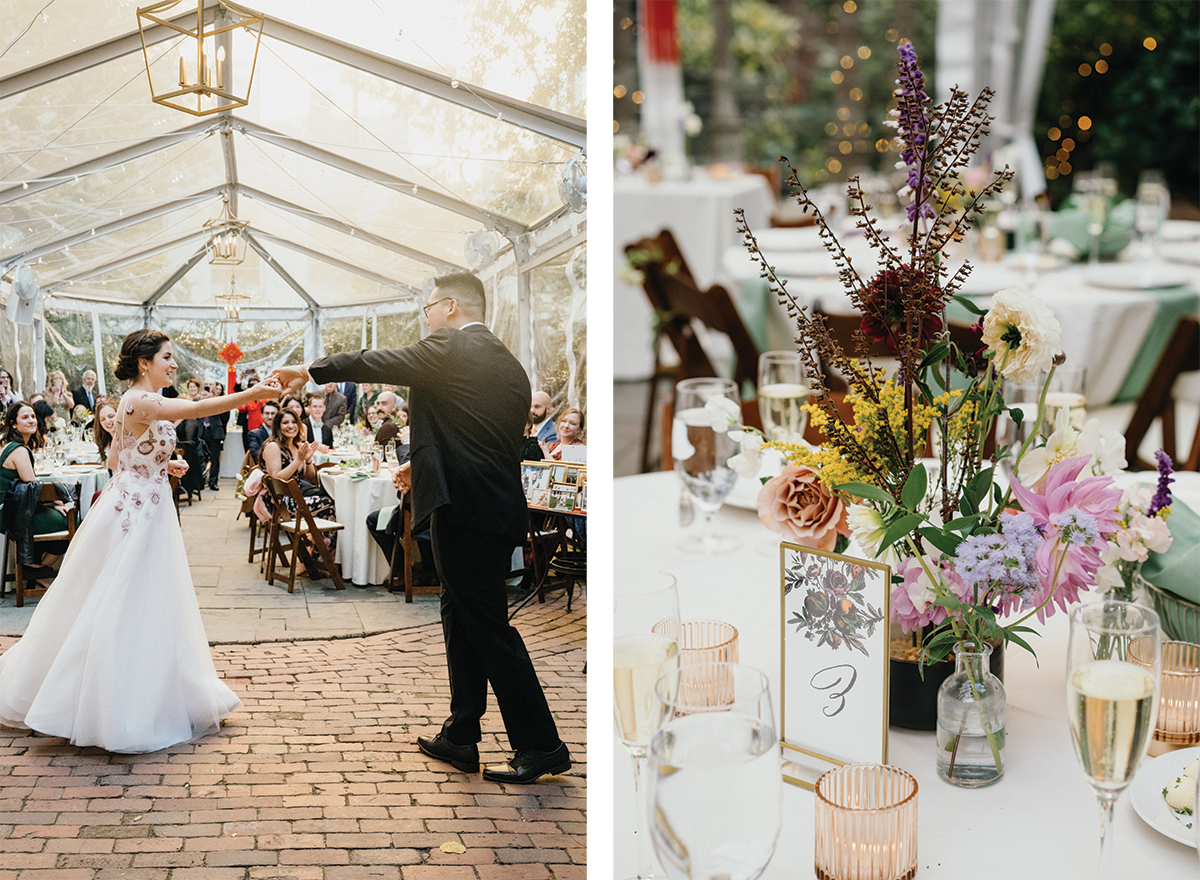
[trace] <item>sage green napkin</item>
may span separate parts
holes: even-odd
[[[1106,219],[1105,227],[1100,237],[1099,247],[1100,255],[1108,257],[1114,256],[1130,243],[1133,237],[1136,202],[1128,199],[1113,204]],[[1070,242],[1086,258],[1091,246],[1091,238],[1087,230],[1088,212],[1077,205],[1073,195],[1059,211],[1053,213],[1050,224],[1050,234],[1052,238],[1063,238]]]
[[[1151,552],[1141,571],[1143,576],[1149,583],[1194,603],[1200,604],[1200,516],[1183,503],[1176,501],[1172,506],[1171,516],[1167,520],[1173,539],[1172,547],[1164,553]]]

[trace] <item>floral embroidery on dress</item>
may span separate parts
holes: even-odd
[[[137,436],[125,430],[123,423],[119,432],[117,471],[110,488],[118,494],[113,509],[118,513],[124,513],[120,526],[125,533],[130,529],[134,516],[150,518],[154,509],[168,493],[164,491],[167,480],[167,464],[175,444],[175,429],[170,421],[154,420]],[[136,408],[132,399],[125,407],[126,414],[132,414]],[[162,403],[158,399],[146,403]]]

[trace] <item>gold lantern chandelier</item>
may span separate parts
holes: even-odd
[[[227,193],[223,198],[222,210],[219,216],[205,223],[204,228],[208,234],[206,247],[211,265],[240,265],[246,259],[247,241],[244,231],[248,225],[248,221],[238,221],[231,211]]]
[[[229,288],[226,293],[216,295],[215,300],[218,306],[223,309],[225,315],[222,321],[226,323],[232,323],[237,324],[242,322],[240,316],[240,309],[249,303],[250,297],[237,290],[235,276],[232,271]]]
[[[190,28],[169,20],[168,14],[186,0],[162,0],[137,9],[138,23],[153,101],[198,117],[246,106],[248,102],[263,28],[263,17],[228,0],[218,0],[205,21],[205,0],[187,0],[188,5],[194,2],[196,9],[194,28]],[[146,30],[156,26],[164,27],[181,34],[177,72],[172,64],[152,67],[146,41]],[[250,58],[245,86],[236,81],[233,60],[235,45],[240,57],[243,52]]]

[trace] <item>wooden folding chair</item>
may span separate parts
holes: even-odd
[[[1125,457],[1130,470],[1153,469],[1155,464],[1138,457],[1138,450],[1154,420],[1160,417],[1162,424],[1162,447],[1180,470],[1200,471],[1200,420],[1197,425],[1191,448],[1186,459],[1180,462],[1176,456],[1175,404],[1173,394],[1173,386],[1180,373],[1200,370],[1200,321],[1191,316],[1183,316],[1178,322],[1157,365],[1136,405],[1125,433],[1126,441]]]
[[[180,503],[181,487],[180,489],[181,478],[175,475],[168,475],[168,479],[171,491],[172,500],[177,514],[177,519],[181,524]]]
[[[727,290],[717,284],[706,291],[700,291],[671,231],[664,229],[658,236],[640,240],[626,247],[626,254],[642,253],[650,257],[639,266],[644,276],[643,287],[656,314],[655,360],[644,426],[641,469],[645,473],[650,467],[651,434],[656,409],[663,407],[656,391],[661,378],[669,378],[673,381],[696,377],[715,376],[717,372],[697,335],[695,322],[728,336],[735,352],[733,378],[740,388],[747,382],[756,385],[758,351]],[[681,363],[676,367],[668,367],[661,362],[660,349],[664,337],[677,352]],[[743,420],[748,425],[762,427],[756,400],[743,402]]]
[[[333,521],[314,517],[301,490],[297,481],[267,478],[276,502],[271,528],[271,549],[267,567],[267,581],[274,584],[276,560],[283,561],[288,565],[288,593],[293,592],[298,559],[302,542],[306,536],[312,536],[316,552],[330,577],[335,581],[336,590],[345,590],[345,585],[332,553],[324,540],[326,535],[343,529],[344,525]],[[283,500],[290,497],[295,505],[296,514],[294,518],[284,519],[290,514]],[[282,535],[287,535],[289,541],[285,546],[282,542]]]
[[[250,527],[248,561],[252,563],[255,557],[266,554],[269,541],[269,528],[268,524],[260,522],[254,510],[255,501],[257,496],[247,495],[244,490],[245,481],[257,464],[251,453],[247,452],[244,456],[239,472],[235,497],[241,501],[238,516],[245,515],[248,519]],[[259,538],[261,534],[262,539],[260,544]]]
[[[414,594],[441,593],[441,584],[415,584],[413,573],[414,543],[412,530],[413,520],[410,496],[405,494],[394,516],[401,518],[397,524],[396,535],[391,554],[389,572],[386,583],[390,590],[403,583],[406,603],[412,603]]]
[[[18,554],[14,559],[16,607],[23,607],[25,598],[43,596],[48,588],[35,585],[31,587]],[[67,529],[36,535],[32,538],[35,544],[53,541],[72,540],[76,530],[78,500],[67,512]],[[45,482],[41,487],[39,502],[47,504],[52,504],[60,500],[57,488],[53,483]],[[80,486],[76,483],[75,494],[77,500]],[[6,541],[5,554],[7,567],[7,539]]]

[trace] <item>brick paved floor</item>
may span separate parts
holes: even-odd
[[[366,637],[214,647],[216,669],[245,702],[217,735],[152,754],[130,756],[74,747],[61,739],[0,728],[0,880],[531,880],[585,877],[586,707],[585,675],[586,600],[577,594],[570,615],[561,600],[524,609],[516,616],[575,764],[570,773],[528,786],[498,786],[421,755],[413,741],[417,734],[437,731],[449,704],[440,626],[434,623]],[[481,761],[495,764],[509,755],[495,700],[485,719]],[[441,851],[450,842],[461,843],[465,853]],[[0,651],[16,641],[4,636]]]

